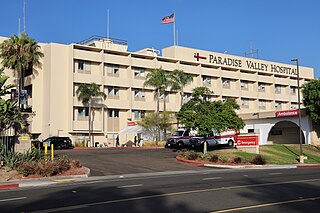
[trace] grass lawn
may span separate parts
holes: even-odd
[[[260,146],[260,154],[267,162],[267,164],[295,164],[299,163],[298,161],[300,150],[300,145],[278,144],[274,145],[268,145]],[[219,159],[225,159],[225,161],[232,161],[236,157],[241,157],[243,160],[243,162],[250,162],[256,155],[256,154],[240,151],[236,149],[219,149],[208,152],[208,154],[213,154],[219,156]],[[320,146],[307,145],[303,145],[303,154],[309,158],[304,163],[320,163]]]

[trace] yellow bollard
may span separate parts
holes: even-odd
[[[45,148],[44,153],[45,160],[47,160],[47,158],[48,146],[49,145],[45,144]]]
[[[54,161],[54,144],[51,144],[51,161]]]

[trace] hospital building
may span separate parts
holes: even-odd
[[[170,46],[159,51],[152,48],[147,48],[132,52],[128,51],[128,42],[123,40],[94,36],[81,42],[69,44],[47,43],[39,43],[44,54],[41,67],[36,67],[25,76],[24,89],[28,92],[29,130],[33,138],[44,139],[50,136],[69,136],[74,142],[79,142],[88,138],[88,110],[77,98],[76,91],[80,83],[96,83],[107,95],[107,99],[95,100],[93,104],[94,112],[92,133],[96,142],[114,147],[116,135],[130,124],[140,120],[146,113],[155,111],[156,105],[152,87],[143,87],[146,76],[151,69],[161,68],[169,72],[178,69],[191,74],[193,78],[193,82],[184,88],[185,94],[183,98],[185,102],[190,100],[192,89],[199,86],[205,86],[214,92],[211,99],[224,101],[228,98],[234,98],[241,107],[237,112],[244,120],[247,126],[240,131],[245,133],[252,132],[259,134],[259,144],[282,143],[299,143],[298,110],[298,91],[297,66],[291,62],[281,63],[191,48],[179,46]],[[320,128],[313,124],[309,116],[302,109],[301,116],[301,127],[303,134],[303,142],[307,144],[318,143],[319,139],[315,133]],[[179,112],[180,104],[180,93],[168,90],[167,94],[161,98],[166,100],[166,111]],[[299,66],[300,86],[314,78],[314,68]],[[130,138],[120,135],[121,144]],[[8,38],[0,36],[0,42]],[[163,104],[160,104],[160,110],[163,111]]]

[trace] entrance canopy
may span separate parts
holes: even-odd
[[[119,133],[119,134],[123,134],[127,135],[132,134],[136,134],[144,132],[144,128],[143,127],[138,125],[133,125],[135,126],[129,126],[124,129],[122,129]]]

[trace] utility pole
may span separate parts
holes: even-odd
[[[295,61],[297,66],[297,79],[298,95],[298,102],[299,118],[299,133],[300,149],[300,154],[299,161],[300,163],[304,163],[304,158],[303,153],[302,142],[301,125],[301,115],[300,98],[300,82],[299,69],[298,58],[294,58],[296,59],[292,59],[291,61]]]

